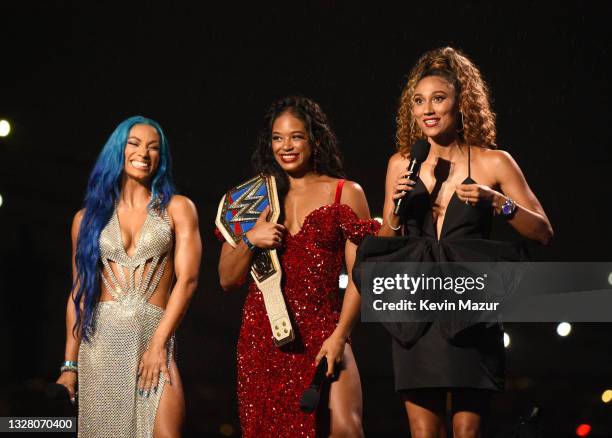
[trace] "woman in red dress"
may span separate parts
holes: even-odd
[[[277,248],[283,271],[283,293],[296,335],[296,340],[279,348],[275,346],[262,296],[255,283],[251,282],[243,311],[242,324],[237,348],[239,412],[243,437],[310,437],[322,435],[362,437],[362,398],[359,374],[351,347],[347,340],[360,311],[360,298],[350,277],[357,245],[365,235],[377,233],[379,223],[369,218],[369,209],[363,190],[354,182],[344,180],[341,160],[335,137],[324,114],[314,101],[301,97],[288,97],[275,102],[267,113],[266,124],[253,157],[254,171],[275,175],[277,181],[282,209],[279,224],[265,222],[266,209],[254,226],[236,248],[224,242],[219,263],[220,282],[224,290],[234,289],[244,283],[254,252],[259,248]],[[328,376],[335,375],[329,388],[329,402],[326,407],[322,402],[314,415],[300,412],[299,402],[303,392],[309,386],[317,364],[324,356],[328,360]],[[339,275],[345,261],[349,279],[342,304],[339,295]]]

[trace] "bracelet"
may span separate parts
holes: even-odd
[[[390,229],[394,231],[398,231],[402,228],[402,224],[400,223],[397,227],[393,227],[390,223],[390,221],[387,221],[387,225]]]
[[[71,372],[78,373],[78,363],[74,361],[64,361],[63,363],[62,361],[62,365],[60,368],[60,372],[67,372],[65,371]]]
[[[246,244],[249,251],[253,252],[257,248],[248,238],[245,232],[242,236],[242,239],[245,244]]]

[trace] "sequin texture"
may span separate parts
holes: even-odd
[[[314,437],[317,432],[316,414],[305,414],[300,411],[299,402],[303,392],[310,383],[315,370],[314,360],[324,340],[331,335],[338,322],[341,308],[338,283],[338,277],[344,262],[345,243],[347,239],[358,244],[367,234],[375,234],[379,227],[378,221],[370,220],[360,220],[348,205],[335,203],[316,209],[307,216],[301,229],[295,236],[287,235],[279,252],[283,273],[283,293],[297,338],[291,343],[279,348],[274,346],[273,340],[261,293],[251,281],[243,310],[242,324],[237,349],[238,373],[238,402],[243,437]]]

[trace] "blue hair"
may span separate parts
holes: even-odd
[[[172,196],[176,193],[171,173],[171,158],[168,142],[160,125],[153,120],[140,116],[133,116],[121,122],[110,136],[100,154],[90,175],[83,205],[84,213],[80,226],[77,241],[75,259],[77,275],[72,289],[76,315],[76,321],[73,329],[81,334],[82,338],[87,342],[93,329],[93,313],[100,296],[101,266],[98,240],[102,230],[110,219],[115,207],[115,202],[119,199],[125,158],[125,149],[130,131],[135,124],[145,124],[155,128],[160,138],[160,162],[151,184],[152,199],[147,207],[163,211],[167,206]]]

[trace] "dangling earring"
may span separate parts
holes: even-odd
[[[318,151],[316,147],[314,149],[313,156],[314,154],[313,163],[313,170],[316,175],[318,173],[317,166]]]

